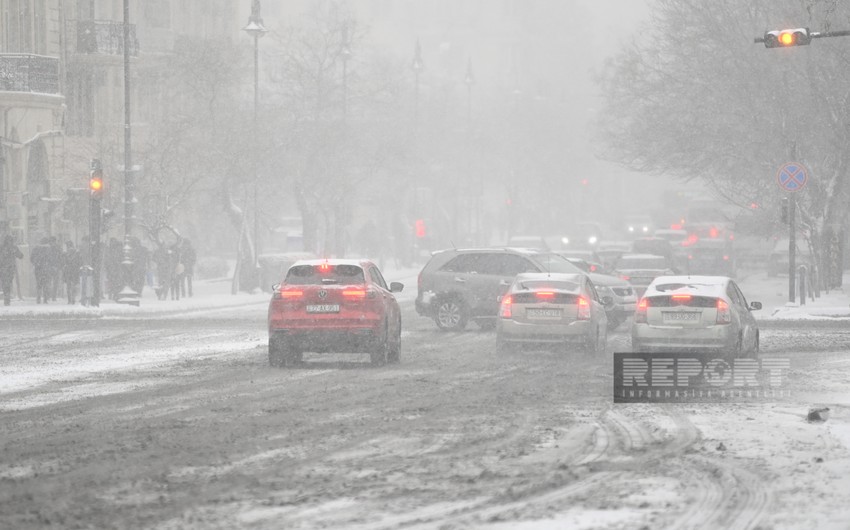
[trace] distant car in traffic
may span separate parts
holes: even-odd
[[[735,260],[732,242],[724,238],[700,238],[687,247],[687,259],[683,273],[702,275],[714,275],[735,277]]]
[[[759,332],[758,325],[751,312],[762,308],[761,302],[747,303],[746,298],[732,278],[720,276],[662,276],[653,280],[638,303],[631,331],[632,349],[636,352],[668,350],[709,350],[721,353],[728,357],[757,357],[759,349]]]
[[[433,319],[440,330],[457,331],[464,329],[470,320],[474,321],[483,329],[495,328],[501,298],[518,274],[528,272],[567,273],[582,273],[582,271],[557,254],[522,248],[481,248],[477,249],[452,249],[435,252],[418,276],[418,293],[415,304],[417,314]]]
[[[618,259],[614,266],[614,273],[631,284],[635,291],[638,297],[642,296],[647,286],[657,277],[665,275],[673,275],[675,272],[671,267],[666,257],[649,254],[625,254]]]
[[[604,352],[607,340],[607,320],[604,303],[612,300],[601,298],[589,278],[583,274],[537,273],[520,273],[515,279],[501,301],[497,326],[497,349],[503,352],[514,346],[525,344],[563,344],[577,346],[589,353]]]
[[[402,291],[404,285],[395,281],[388,285],[375,264],[367,260],[299,260],[291,266],[282,282],[274,287],[268,311],[269,361],[272,366],[285,366],[300,362],[304,351],[324,353],[369,353],[372,365],[399,362],[401,353],[401,315],[399,306],[393,294]]]
[[[619,277],[605,273],[601,265],[588,262],[581,259],[567,257],[568,261],[586,273],[594,284],[600,296],[610,296],[614,303],[605,305],[608,321],[608,329],[613,330],[633,314],[636,304],[636,296],[634,290],[629,282]],[[557,254],[564,255],[559,251]]]

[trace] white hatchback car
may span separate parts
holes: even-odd
[[[584,274],[544,273],[524,273],[517,275],[508,292],[502,297],[497,326],[497,347],[501,352],[512,346],[527,343],[576,344],[589,353],[604,353],[607,341],[607,319],[603,302],[590,279]],[[605,297],[604,303],[612,304],[610,297]]]
[[[638,303],[631,331],[633,351],[638,352],[665,350],[712,350],[724,353],[730,357],[757,356],[759,349],[759,332],[757,323],[750,311],[761,309],[762,305],[759,301],[748,304],[742,292],[731,278],[723,276],[661,276],[653,280]]]

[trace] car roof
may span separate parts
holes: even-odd
[[[548,273],[543,272],[539,273],[521,273],[517,275],[513,283],[514,285],[526,281],[553,281],[570,282],[574,283],[578,286],[582,286],[582,279],[587,276],[583,274],[553,273]]]
[[[725,297],[726,285],[732,280],[728,277],[722,276],[681,276],[661,276],[654,279],[647,288],[644,296],[657,295],[665,295],[673,293],[682,293],[696,295],[719,297]],[[658,286],[680,284],[683,286],[676,289],[659,291]]]
[[[642,253],[629,253],[621,256],[620,259],[659,259],[657,258],[663,259],[667,259],[663,256],[654,254]]]
[[[307,265],[314,266],[326,263],[330,265],[353,265],[362,267],[373,262],[368,260],[356,259],[328,258],[330,259],[309,259],[296,261],[292,266]]]

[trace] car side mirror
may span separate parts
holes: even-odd
[[[760,302],[755,301],[750,303],[750,309],[753,310],[761,310],[762,308],[762,303]]]
[[[273,292],[277,291],[280,286],[280,283],[275,283],[277,284],[272,285],[271,290]]]
[[[614,301],[612,297],[610,296],[603,296],[601,300],[602,300],[603,305],[608,306],[609,306],[613,305]]]
[[[394,293],[403,291],[404,286],[402,283],[398,282],[391,282],[390,285],[390,291]]]

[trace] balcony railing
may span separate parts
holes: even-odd
[[[85,20],[77,21],[77,52],[83,54],[123,55],[124,51],[124,31],[122,22]],[[137,57],[139,46],[136,36],[136,27],[132,23],[129,29],[130,55]]]
[[[0,91],[27,92],[54,94],[59,94],[59,58],[27,54],[0,54]]]

